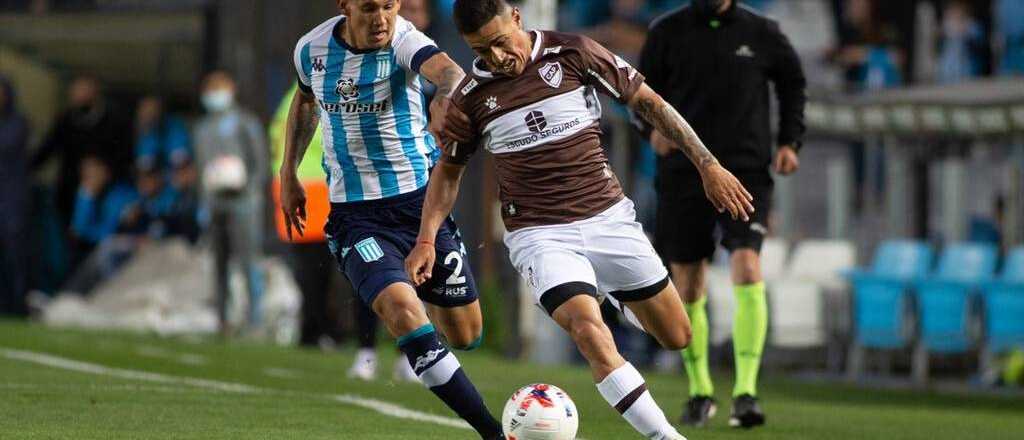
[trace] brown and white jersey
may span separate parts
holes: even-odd
[[[478,139],[468,144],[447,143],[442,160],[463,165],[481,147],[494,155],[498,175],[503,218],[508,231],[526,227],[569,223],[591,217],[605,210],[624,197],[620,184],[610,168],[600,143],[600,127],[601,107],[595,92],[601,92],[623,103],[631,99],[643,83],[643,76],[622,59],[587,37],[550,31],[532,31],[534,43],[530,60],[521,75],[513,77],[492,74],[484,69],[482,61],[475,60],[472,73],[463,80],[453,99],[454,104],[470,117],[478,131]]]

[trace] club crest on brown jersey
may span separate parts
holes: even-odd
[[[563,79],[563,70],[561,64],[557,62],[551,62],[546,64],[539,69],[538,73],[545,83],[554,88],[558,88],[561,84]]]

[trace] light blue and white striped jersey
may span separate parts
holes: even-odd
[[[390,46],[370,51],[353,49],[335,35],[335,29],[345,20],[345,16],[337,16],[321,24],[299,40],[294,53],[294,61],[301,89],[314,94],[318,103],[324,144],[323,166],[327,176],[331,202],[339,203],[381,199],[415,191],[426,185],[430,168],[434,165],[440,154],[436,142],[427,129],[427,105],[418,71],[423,62],[440,51],[434,42],[402,17],[396,17],[395,30]]]

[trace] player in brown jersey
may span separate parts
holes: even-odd
[[[646,85],[642,75],[620,58],[586,37],[553,32],[523,31],[518,10],[507,5],[504,0],[457,0],[455,7],[455,21],[465,39],[480,57],[453,97],[453,105],[470,117],[478,137],[447,142],[442,160],[435,168],[427,190],[418,242],[406,261],[406,269],[415,284],[429,280],[435,258],[433,240],[456,199],[462,174],[469,157],[481,147],[495,155],[510,260],[532,288],[537,302],[569,333],[590,366],[600,394],[640,433],[652,439],[681,439],[650,395],[639,372],[618,353],[610,332],[602,320],[598,300],[607,298],[620,308],[631,321],[655,337],[667,349],[685,348],[690,338],[690,323],[666,269],[635,219],[635,210],[608,166],[599,141],[601,109],[594,91],[606,94],[627,105],[680,147],[699,168],[708,197],[718,209],[744,219],[753,211],[752,198],[735,177],[719,165],[683,118]]]

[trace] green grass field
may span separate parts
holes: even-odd
[[[352,352],[334,354],[241,342],[223,343],[207,340],[166,339],[139,335],[49,329],[36,325],[0,321],[0,439],[184,438],[365,439],[475,439],[473,432],[451,426],[451,415],[422,386],[381,381],[371,383],[351,381],[343,377]],[[738,431],[726,427],[729,383],[723,376],[716,383],[721,410],[712,427],[702,430],[681,430],[690,439],[1024,439],[1024,399],[867,390],[837,385],[811,385],[773,377],[763,379],[761,393],[769,424],[754,431]],[[494,411],[499,411],[508,395],[519,386],[540,381],[556,384],[571,393],[581,412],[580,436],[589,440],[639,438],[599,396],[586,370],[576,367],[546,368],[508,361],[485,353],[460,353],[460,359]],[[675,420],[687,391],[682,377],[649,373],[645,374],[657,400]],[[382,356],[381,373],[388,372],[395,353],[387,348]],[[409,410],[400,415],[436,417],[428,422],[393,416],[395,408]]]

